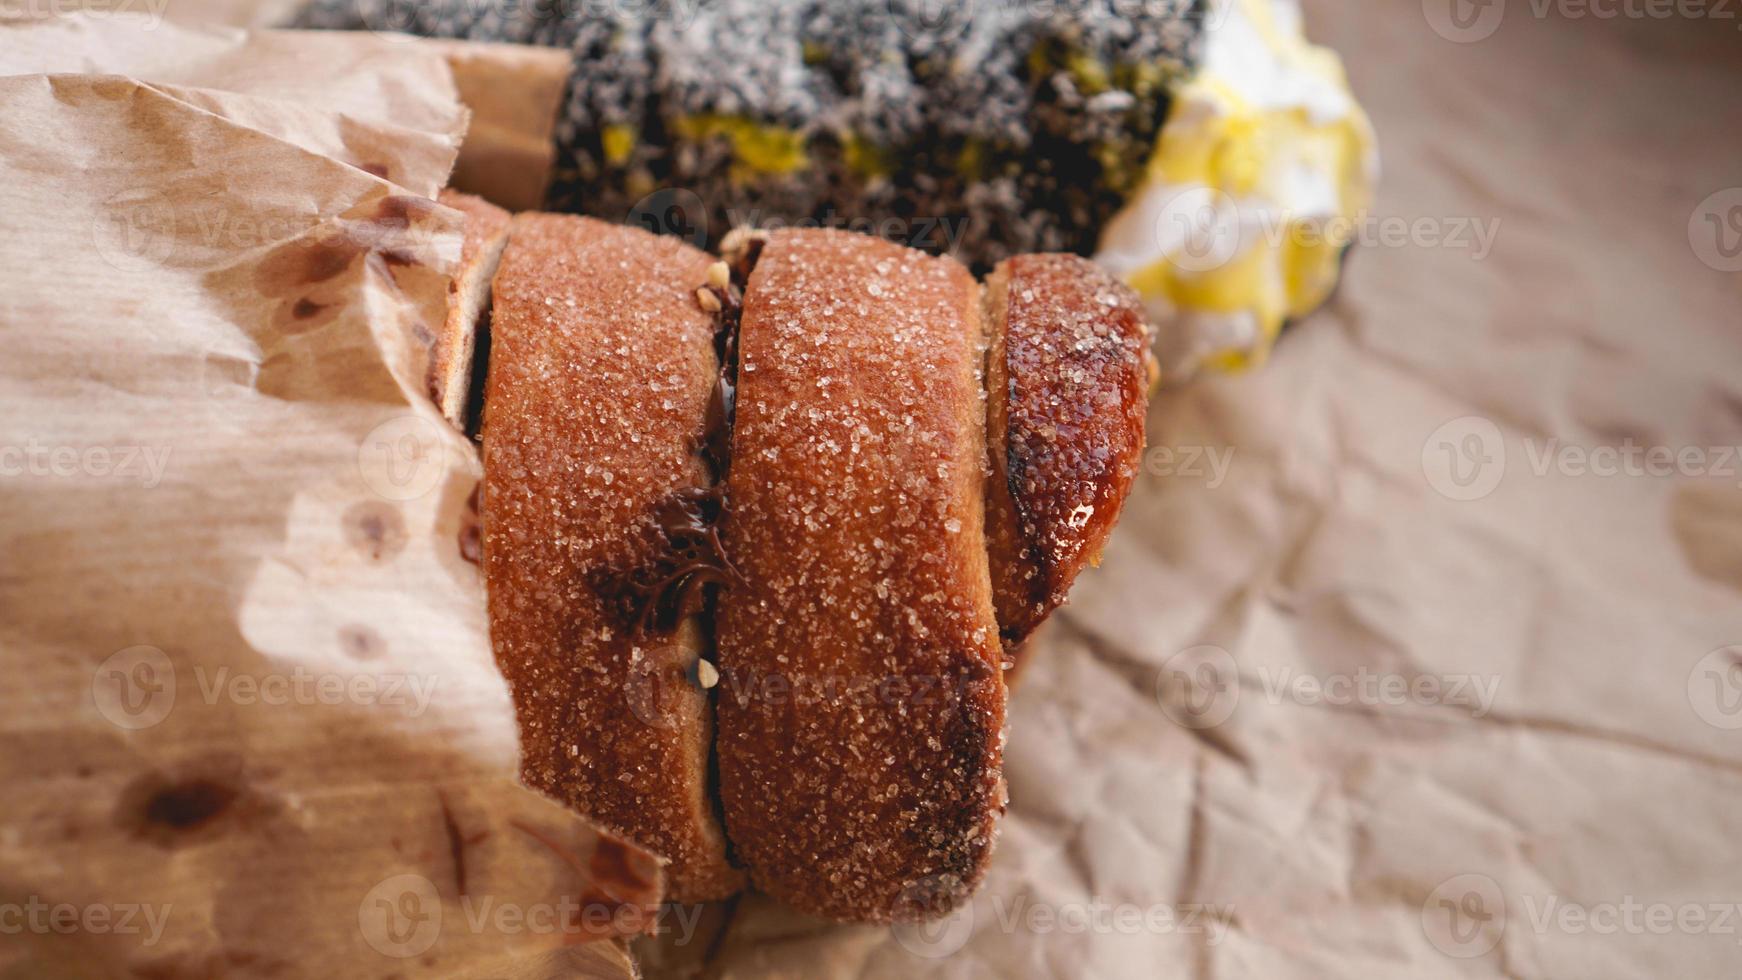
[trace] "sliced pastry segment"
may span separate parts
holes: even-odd
[[[736,263],[749,270],[738,345],[737,401],[723,538],[742,581],[721,593],[716,620],[721,677],[717,745],[724,810],[733,845],[759,888],[803,911],[835,919],[882,921],[928,918],[954,907],[982,877],[1004,801],[1001,767],[1005,696],[983,530],[986,445],[981,387],[982,327],[978,285],[961,265],[863,235],[817,230],[771,232]]]
[[[450,282],[448,309],[443,328],[435,343],[430,371],[431,394],[444,415],[456,428],[467,429],[466,411],[470,394],[478,334],[490,300],[490,286],[508,238],[511,217],[505,210],[475,196],[444,188],[438,202],[461,211],[466,216],[460,263]]]
[[[1148,330],[1137,294],[1094,263],[1072,255],[1040,254],[1011,258],[998,266],[986,286],[986,316],[991,328],[986,370],[988,442],[992,452],[986,519],[995,602],[1005,647],[1013,652],[1065,598],[1073,581],[1086,565],[1096,564],[1141,464],[1148,390],[1153,373]]]
[[[693,605],[662,594],[688,580],[672,567],[672,538],[707,506],[713,475],[700,450],[718,371],[714,342],[716,318],[698,306],[695,287],[706,279],[711,258],[677,239],[573,216],[518,216],[494,283],[493,338],[484,423],[483,556],[494,650],[515,697],[523,741],[523,776],[529,784],[669,860],[668,899],[689,902],[721,898],[741,888],[742,875],[730,865],[710,786],[711,706],[699,682],[706,630]]]

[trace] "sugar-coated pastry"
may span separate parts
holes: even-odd
[[[1001,768],[1005,695],[983,529],[985,450],[980,290],[964,266],[863,235],[809,229],[771,233],[761,245],[744,291],[724,541],[742,580],[720,593],[716,630],[721,675],[717,743],[724,812],[735,851],[759,888],[801,910],[834,919],[880,921],[931,917],[964,899],[983,875],[1004,801]]]
[[[576,216],[517,216],[494,284],[493,335],[484,420],[483,556],[494,650],[515,697],[523,743],[523,775],[528,783],[667,859],[668,899],[687,902],[723,898],[739,889],[743,876],[730,863],[710,787],[711,711],[708,694],[699,682],[707,628],[681,601],[660,616],[661,588],[691,580],[670,566],[672,528],[706,505],[714,477],[701,449],[718,370],[714,341],[717,319],[697,306],[695,292],[714,260],[679,240]]]
[[[1001,632],[1008,648],[1013,652],[1059,603],[1085,565],[1096,564],[1141,464],[1148,393],[1154,368],[1149,352],[1149,334],[1136,293],[1095,264],[1070,254],[1022,255],[1000,264],[987,282],[987,320],[991,324],[986,377],[992,472],[989,482],[987,528],[992,579]]]

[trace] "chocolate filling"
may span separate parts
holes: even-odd
[[[738,332],[742,314],[742,290],[759,247],[750,250],[725,287],[708,285],[700,288],[716,300],[714,346],[719,368],[710,397],[696,451],[708,463],[712,485],[679,489],[655,507],[655,558],[633,572],[611,576],[602,591],[619,599],[626,622],[642,635],[670,634],[686,618],[709,612],[718,591],[742,580],[725,552],[718,525],[726,510],[725,480],[730,464],[730,444],[735,411]]]

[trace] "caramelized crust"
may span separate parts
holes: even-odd
[[[771,233],[748,279],[739,342],[738,399],[724,530],[728,553],[746,581],[721,595],[717,620],[721,672],[717,744],[725,818],[737,854],[762,889],[800,910],[836,919],[886,921],[932,917],[963,900],[982,876],[1003,804],[1001,761],[1005,695],[983,534],[984,443],[978,287],[961,265],[861,235],[809,229]]]
[[[437,200],[465,214],[465,229],[459,266],[450,281],[448,309],[442,332],[435,343],[430,370],[431,394],[445,417],[458,428],[466,428],[466,411],[478,326],[490,299],[490,284],[507,241],[510,222],[509,213],[480,198],[444,188]]]
[[[1098,559],[1140,466],[1151,364],[1148,328],[1138,296],[1095,263],[1073,255],[1039,254],[1014,257],[1000,264],[988,281],[986,307],[991,329],[987,366],[987,422],[992,468],[987,495],[987,534],[998,619],[1007,650],[1014,659],[1021,644],[1064,598],[1078,573]]]
[[[692,618],[664,637],[638,634],[614,584],[661,558],[661,538],[654,522],[675,494],[706,487],[711,477],[697,453],[716,370],[712,318],[699,308],[694,295],[712,260],[678,239],[568,215],[518,216],[494,283],[493,340],[484,423],[483,557],[494,651],[514,695],[523,741],[523,777],[527,783],[670,860],[668,899],[690,902],[721,898],[741,888],[742,875],[729,864],[709,785],[710,698],[695,682],[704,633]]]

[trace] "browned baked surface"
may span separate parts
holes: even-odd
[[[708,785],[710,700],[693,681],[702,635],[692,619],[668,637],[638,635],[614,583],[659,558],[655,516],[675,492],[707,484],[708,471],[695,453],[716,371],[712,320],[693,297],[712,260],[680,240],[573,216],[519,215],[495,280],[492,351],[484,420],[483,554],[493,646],[515,697],[523,740],[523,776],[528,783],[670,860],[668,899],[691,902],[723,897],[740,888],[743,876],[729,865]]]
[[[431,393],[446,418],[457,427],[465,429],[465,417],[478,325],[490,298],[490,284],[509,234],[510,214],[481,198],[444,188],[438,197],[439,203],[460,210],[466,218],[460,263],[450,283],[448,308],[444,326],[435,343],[430,371]]]
[[[746,289],[739,346],[738,399],[724,532],[729,554],[746,581],[722,593],[717,619],[720,668],[717,748],[727,825],[737,854],[761,889],[801,910],[833,918],[883,921],[930,917],[961,901],[982,876],[1003,802],[1001,747],[1005,697],[983,531],[985,462],[978,287],[961,265],[858,234],[805,230],[774,232],[763,247]]]
[[[993,468],[987,495],[991,575],[1002,636],[1013,656],[1022,642],[1064,598],[1084,566],[1097,562],[1141,463],[1150,369],[1148,329],[1137,294],[1091,261],[1072,255],[1038,254],[1014,257],[1000,264],[988,281],[986,308],[991,330],[987,367],[987,426]]]

